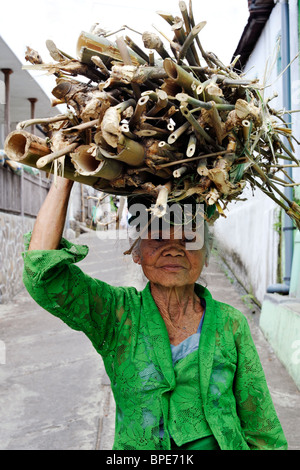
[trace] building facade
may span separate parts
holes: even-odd
[[[231,204],[227,213],[227,219],[220,218],[215,225],[215,234],[219,247],[220,252],[247,291],[252,294],[262,304],[264,296],[270,286],[283,283],[291,276],[286,267],[287,255],[292,264],[292,256],[286,254],[286,233],[290,231],[293,241],[296,233],[294,226],[285,231],[286,222],[283,215],[275,203],[258,189],[254,193],[249,189],[247,193],[248,200]],[[286,88],[290,88],[290,109],[295,110],[300,109],[300,89],[299,60],[297,56],[299,48],[299,9],[298,0],[281,1],[265,0],[249,0],[249,19],[234,55],[241,55],[239,65],[247,78],[259,78],[260,82],[264,84],[264,92],[266,97],[272,97],[271,105],[276,109],[288,109],[283,101]],[[300,141],[300,113],[294,113],[286,116],[291,123],[295,137]],[[288,47],[290,65],[286,71],[283,62],[283,47]],[[288,11],[289,31],[283,31],[284,26],[283,7]],[[299,189],[295,187],[294,194],[292,188],[290,197],[300,201]],[[300,181],[300,168],[295,168],[292,175],[295,181]],[[299,145],[295,143],[296,158],[300,158]]]
[[[216,222],[215,235],[220,253],[247,291],[261,303],[260,328],[300,390],[300,234],[289,217],[282,213],[274,202],[257,189],[253,198],[249,188],[247,201],[231,204],[227,216],[227,220],[221,219]],[[272,99],[273,109],[300,110],[299,28],[300,1],[296,0],[249,0],[249,19],[234,55],[241,55],[240,66],[248,78],[259,78],[264,84],[264,94]],[[296,140],[293,144],[296,157],[300,161],[300,112],[285,114],[285,119],[290,125]],[[300,186],[283,190],[289,198],[300,204]],[[300,184],[300,168],[294,168],[289,170],[294,181]]]

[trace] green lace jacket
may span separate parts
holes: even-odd
[[[160,433],[162,422],[166,432],[169,397],[176,384],[167,329],[154,301],[148,284],[141,293],[131,287],[114,287],[88,276],[73,264],[84,258],[89,250],[86,246],[74,245],[62,238],[60,250],[42,251],[37,250],[24,253],[24,283],[28,291],[38,304],[61,319],[73,329],[83,331],[103,358],[116,403],[116,413],[114,450],[170,450],[170,440],[168,432]],[[196,293],[206,301],[206,311],[201,334],[198,353],[199,373],[199,391],[205,417],[212,432],[222,450],[260,450],[287,449],[287,443],[273,405],[259,358],[250,333],[247,321],[241,313],[229,305],[215,301],[206,288],[196,284]],[[193,405],[183,399],[178,405],[183,411]]]

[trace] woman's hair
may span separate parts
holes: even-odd
[[[213,244],[213,236],[211,231],[209,227],[209,225],[205,220],[204,222],[204,244],[206,255],[206,260],[208,263],[211,252]]]

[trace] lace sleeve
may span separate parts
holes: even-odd
[[[88,252],[88,247],[83,245],[75,245],[62,238],[59,250],[40,250],[24,251],[23,256],[24,262],[23,281],[26,288],[33,299],[43,308],[62,320],[73,329],[83,331],[92,342],[97,351],[103,354],[110,348],[113,341],[116,324],[116,314],[122,303],[121,292],[106,283],[88,276],[80,268],[74,264],[84,258]],[[28,245],[28,237],[25,246]]]
[[[237,404],[237,409],[245,436],[250,449],[255,450],[283,450],[287,449],[287,443],[280,423],[276,413],[268,387],[260,360],[250,332],[249,326],[245,318],[236,333],[236,341],[238,353],[238,361],[235,382],[235,393]]]

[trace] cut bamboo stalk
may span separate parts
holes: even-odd
[[[198,86],[196,91],[197,93],[197,95],[203,95],[203,93],[206,89],[212,82],[216,80],[217,77],[215,76],[203,82]]]
[[[173,171],[173,174],[174,178],[179,178],[184,174],[186,173],[187,169],[186,165],[181,167]]]
[[[228,139],[227,152],[230,153],[235,153],[237,145],[236,139],[234,135],[233,134],[229,134]]]
[[[171,190],[171,182],[169,182],[164,185],[160,185],[156,188],[158,192],[158,196],[157,197],[156,202],[153,208],[151,208],[151,212],[153,216],[160,218],[164,216],[166,214],[167,210],[168,197]]]
[[[90,154],[92,149],[90,145],[82,145],[77,147],[75,151],[70,153],[71,160],[78,174],[86,176],[93,176],[100,177],[107,180],[113,180],[117,178],[121,175],[123,169],[123,165],[119,161],[103,159],[99,161]]]
[[[195,161],[201,159],[210,158],[226,154],[227,152],[227,150],[223,150],[225,151],[216,152],[212,153],[189,158],[175,161],[164,164],[158,165],[157,164],[156,168],[160,169],[176,165],[184,163],[188,163],[192,161]]]
[[[138,135],[143,136],[147,136],[155,135],[158,139],[162,139],[166,136],[169,135],[169,131],[163,128],[146,123],[142,123],[140,127],[140,131],[138,131],[134,132]]]
[[[71,119],[71,113],[67,113],[69,114],[63,114],[52,117],[46,118],[37,118],[31,119],[17,123],[16,130],[21,130],[26,128],[27,127],[38,124],[45,124],[57,122]]]
[[[124,136],[121,136],[118,144],[118,148],[123,148],[118,155],[118,160],[126,163],[131,166],[138,167],[142,165],[144,161],[145,155],[145,150],[144,146],[140,143],[130,139]]]
[[[241,87],[241,86],[245,87],[249,86],[253,86],[259,81],[256,79],[252,80],[240,79],[225,78],[223,79],[222,80],[222,84],[226,86],[233,87]]]
[[[186,122],[171,134],[168,138],[167,142],[170,144],[171,144],[175,143],[178,138],[185,132],[187,131],[187,130],[190,126],[189,122]]]
[[[196,135],[198,135],[198,139],[201,141],[202,139],[200,138],[202,138],[207,142],[215,147],[219,147],[214,139],[201,127],[199,123],[190,112],[187,107],[183,106],[180,106],[180,110],[185,118],[186,118],[191,125],[194,129]]]
[[[167,150],[175,152],[176,150],[177,149],[173,146],[164,141],[160,141],[158,145],[158,147],[163,148],[165,150]]]
[[[149,64],[149,58],[147,54],[129,37],[127,36],[125,36],[124,40],[127,45],[139,56],[147,63]]]
[[[179,7],[184,21],[185,27],[187,34],[188,34],[191,32],[192,26],[190,22],[190,21],[186,4],[184,1],[180,1],[179,3]],[[200,64],[199,58],[194,44],[194,43],[192,42],[191,46],[191,50],[196,61],[199,66]]]
[[[189,140],[186,153],[186,156],[190,158],[191,157],[193,157],[196,149],[196,145],[197,141],[196,136],[193,134],[191,134]]]
[[[142,39],[145,47],[148,49],[156,50],[157,53],[164,59],[168,58],[170,57],[163,44],[163,43],[159,37],[155,34],[151,32],[144,32],[142,36]]]
[[[235,105],[224,103],[216,103],[211,101],[205,102],[194,98],[190,96],[185,93],[179,93],[176,95],[176,99],[181,102],[189,104],[196,108],[198,107],[204,109],[209,110],[213,108],[213,105],[219,111],[231,111],[235,109]]]
[[[137,138],[137,136],[130,131],[129,124],[127,123],[122,123],[120,127],[121,132],[127,137],[131,139],[136,140]]]
[[[181,86],[189,93],[193,94],[193,91],[191,87],[193,83],[197,86],[201,85],[201,82],[195,78],[195,76],[189,73],[180,66],[171,60],[171,59],[166,58],[163,63],[164,68],[169,77],[174,80],[175,83]]]
[[[175,125],[171,122],[169,121],[167,125],[167,129],[171,132],[173,132],[175,128]]]
[[[172,26],[175,21],[175,19],[173,15],[165,12],[159,11],[155,12],[160,16],[166,21],[168,22],[168,24]]]
[[[187,34],[188,33],[190,33],[191,29],[191,25],[189,19],[187,8],[185,1],[179,1],[179,6],[184,22]]]
[[[135,134],[139,137],[157,137],[158,135],[158,131],[153,129],[141,129],[143,130],[136,131]]]
[[[96,119],[94,120],[82,123],[78,125],[74,126],[70,128],[62,129],[62,133],[65,134],[69,134],[78,133],[90,128],[93,127],[97,126],[99,123],[99,119]]]
[[[4,148],[7,155],[11,160],[36,168],[37,168],[36,162],[41,156],[49,154],[52,151],[47,147],[46,140],[40,138],[25,131],[14,131],[8,135],[6,139]],[[94,187],[105,187],[105,185],[101,184],[102,179],[95,177],[87,177],[76,174],[74,167],[69,158],[66,157],[64,165],[64,177],[68,179],[82,183]],[[54,173],[54,169],[52,163],[49,163],[42,169],[49,173]]]
[[[126,109],[130,107],[130,106],[135,107],[136,103],[136,101],[135,100],[131,98],[116,105],[115,108],[120,114],[124,112]]]
[[[197,25],[192,28],[192,29],[185,40],[183,45],[182,46],[179,54],[178,59],[179,60],[183,59],[186,55],[188,50],[191,46],[193,42],[196,37],[204,27],[206,25],[206,21],[203,21]]]
[[[146,115],[147,117],[151,117],[156,115],[157,114],[168,105],[168,96],[166,92],[162,90],[158,90],[157,93],[157,101],[154,106]]]
[[[102,57],[97,56],[93,56],[92,55],[91,60],[100,70],[106,77],[109,77],[110,75],[110,73],[108,69],[101,58]]]
[[[6,138],[4,147],[5,151],[9,158],[15,161],[26,164],[30,166],[35,166],[37,159],[50,153],[51,153],[51,149],[47,145],[46,140],[25,131],[17,131],[17,130],[10,133]]]
[[[118,47],[123,61],[125,65],[132,65],[133,63],[127,47],[123,37],[118,37],[116,41],[116,43]],[[135,96],[137,100],[140,98],[141,94],[139,85],[135,83],[131,83],[131,86]]]
[[[146,96],[152,101],[157,102],[158,99],[157,92],[152,90],[146,90],[148,91],[144,91],[141,96],[143,97],[147,97]]]
[[[155,66],[155,60],[154,53],[153,51],[149,51],[149,65],[151,66]]]
[[[197,166],[197,173],[201,176],[207,176],[208,172],[207,165],[207,158],[205,158],[200,160]]]
[[[242,122],[243,137],[245,142],[247,142],[249,138],[250,135],[251,125],[250,121],[244,119]]]
[[[210,60],[207,53],[204,50],[200,41],[199,36],[196,36],[196,41],[202,56],[208,65],[210,67],[214,68],[213,65],[213,64]],[[192,7],[192,2],[193,1],[189,0],[189,18],[191,26],[193,27],[195,26],[195,22]]]
[[[100,148],[101,153],[105,158],[110,159],[116,160],[127,164],[132,167],[140,167],[144,162],[145,155],[145,151],[144,146],[139,143],[124,136],[121,136],[118,143],[118,147],[123,149],[117,154],[113,154],[104,149],[105,148]]]
[[[75,150],[78,146],[78,142],[72,142],[74,143],[68,145],[62,149],[59,150],[55,152],[53,152],[38,159],[36,163],[37,168],[41,169],[43,168],[50,163],[51,163],[55,160]]]
[[[123,60],[117,47],[103,36],[97,36],[87,32],[81,32],[81,33],[78,39],[76,48],[78,57],[79,56],[80,58],[82,51],[80,50],[84,47],[93,51],[95,51],[107,56],[109,56],[117,60]],[[130,51],[129,53],[133,65],[145,64],[144,60],[132,51]]]
[[[138,101],[133,115],[129,122],[129,125],[130,129],[133,129],[137,124],[140,120],[142,115],[145,111],[146,109],[147,103],[149,100],[149,96],[142,96]]]

